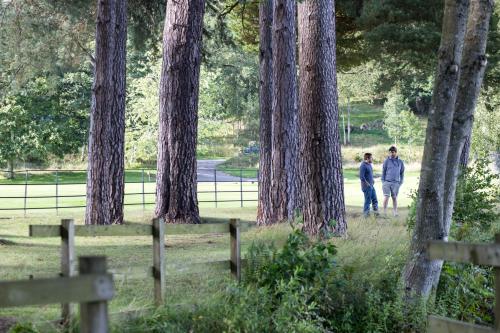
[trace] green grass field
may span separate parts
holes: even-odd
[[[202,265],[193,266],[192,264],[229,259],[229,236],[225,234],[205,235],[166,236],[167,303],[176,305],[194,306],[203,302],[213,293],[222,292],[230,279],[229,270],[217,269],[209,269]],[[76,255],[107,255],[109,268],[115,275],[116,296],[110,303],[110,312],[114,325],[123,325],[122,320],[117,314],[133,310],[142,310],[152,307],[153,280],[145,274],[148,267],[152,265],[151,237],[96,237],[96,238],[76,238]],[[2,262],[0,273],[0,280],[26,279],[32,274],[35,278],[54,277],[59,273],[60,240],[53,238],[28,238],[28,224],[58,224],[61,217],[75,217],[77,224],[82,224],[82,213],[71,212],[57,216],[50,214],[42,216],[4,220],[0,224],[0,237],[5,245],[0,245],[0,255]],[[366,219],[360,218],[358,206],[348,209],[349,229],[347,237],[342,239],[331,239],[339,248],[338,257],[340,262],[347,265],[356,265],[363,274],[376,274],[378,265],[383,265],[387,257],[405,250],[408,239],[408,234],[404,225],[404,213],[397,219]],[[59,305],[48,305],[41,307],[29,307],[0,309],[0,317],[15,317],[20,320],[33,322],[45,331],[50,331],[50,321],[55,320],[59,313]],[[278,245],[283,244],[291,228],[287,223],[275,226],[262,228],[253,228],[242,234],[242,255],[254,240],[273,242]],[[248,221],[253,221],[257,210],[250,208],[201,208],[201,216],[223,218],[235,217]],[[127,223],[148,223],[152,217],[151,213],[127,209],[126,214]]]
[[[36,182],[38,178],[32,177],[32,182],[26,184],[6,183],[0,184],[0,210],[0,217],[8,217],[23,212],[25,201],[24,196],[26,191],[27,197],[26,202],[27,214],[32,215],[44,214],[48,211],[54,211],[57,204],[62,215],[66,210],[77,211],[83,211],[84,208],[75,209],[63,207],[85,206],[85,184],[72,184],[46,185],[45,181]],[[198,199],[202,208],[215,207],[215,189],[217,185],[217,207],[223,208],[246,207],[257,207],[258,184],[254,182],[227,182],[214,184],[213,182],[198,183]],[[138,209],[142,207],[143,199],[145,203],[144,207],[146,211],[151,210],[155,199],[155,182],[144,183],[144,196],[142,183],[127,183],[125,187],[125,205]],[[344,173],[345,181],[345,196],[347,205],[361,207],[363,203],[363,194],[360,189],[357,169],[346,169]],[[410,191],[417,188],[418,172],[407,172],[405,183],[402,187],[399,202],[401,206],[408,206]],[[379,200],[382,200],[382,191],[379,177],[376,181],[376,188]],[[56,198],[56,189],[59,196],[68,196]],[[375,173],[380,173],[379,169],[375,169]]]

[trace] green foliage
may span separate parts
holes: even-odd
[[[387,130],[390,137],[392,137],[396,144],[400,141],[410,145],[422,143],[424,138],[424,128],[419,118],[412,112],[408,109],[407,102],[401,94],[397,91],[392,91],[388,95],[387,101],[384,105],[384,114],[385,112],[384,126]]]
[[[498,212],[498,205],[500,202],[500,190],[498,186],[500,179],[499,175],[490,171],[488,159],[484,158],[475,161],[473,165],[468,167],[461,173],[457,182],[456,196],[453,214],[453,218],[454,224],[452,230],[452,235],[455,239],[463,241],[484,241],[492,239],[491,227],[493,222],[497,220],[500,216]]]
[[[0,105],[0,163],[13,162],[17,160],[30,161],[45,161],[52,155],[60,158],[69,153],[74,153],[87,141],[88,113],[90,106],[90,88],[91,80],[89,75],[83,71],[74,73],[68,73],[57,81],[41,77],[28,82],[26,86],[16,94],[8,96]]]
[[[39,330],[35,329],[32,324],[28,323],[21,323],[15,325],[9,329],[8,333],[39,333]]]

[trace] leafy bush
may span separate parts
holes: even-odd
[[[458,240],[477,241],[486,241],[492,239],[491,224],[500,217],[497,206],[500,201],[500,190],[498,186],[499,175],[492,172],[488,165],[489,161],[485,157],[475,161],[475,163],[463,170],[458,180],[453,215],[454,224],[452,230],[452,237]]]

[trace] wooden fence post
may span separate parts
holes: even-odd
[[[495,316],[494,328],[496,332],[500,332],[500,267],[494,267],[494,271],[495,295],[495,299],[494,318]],[[500,234],[496,234],[495,237],[495,244],[500,244]]]
[[[74,241],[75,237],[75,228],[73,219],[62,219],[61,222],[61,277],[70,277],[75,275],[75,245]],[[65,327],[70,327],[72,319],[73,307],[69,302],[65,304],[61,304],[62,308],[62,325]]]
[[[164,220],[156,217],[153,221],[153,267],[152,271],[154,280],[154,292],[155,304],[158,306],[164,304],[165,290],[166,287],[165,282],[165,237],[165,225]]]
[[[230,235],[230,249],[231,253],[230,262],[230,266],[231,272],[235,278],[239,281],[241,280],[241,263],[240,232],[240,228],[239,219],[230,219],[229,227]]]
[[[108,316],[108,310],[107,301],[97,301],[95,302],[90,302],[80,303],[80,333],[107,333],[109,329]],[[92,274],[105,274],[107,269],[106,261],[106,257],[100,256],[94,257],[79,257],[79,275]]]

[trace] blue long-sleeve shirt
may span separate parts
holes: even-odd
[[[369,186],[373,186],[374,182],[373,175],[373,169],[371,164],[364,161],[363,161],[360,166],[359,172],[359,176],[361,183],[362,188],[364,189]]]
[[[382,174],[382,182],[394,182],[402,184],[404,179],[404,173],[405,169],[403,161],[396,156],[395,158],[388,157],[383,163]]]

